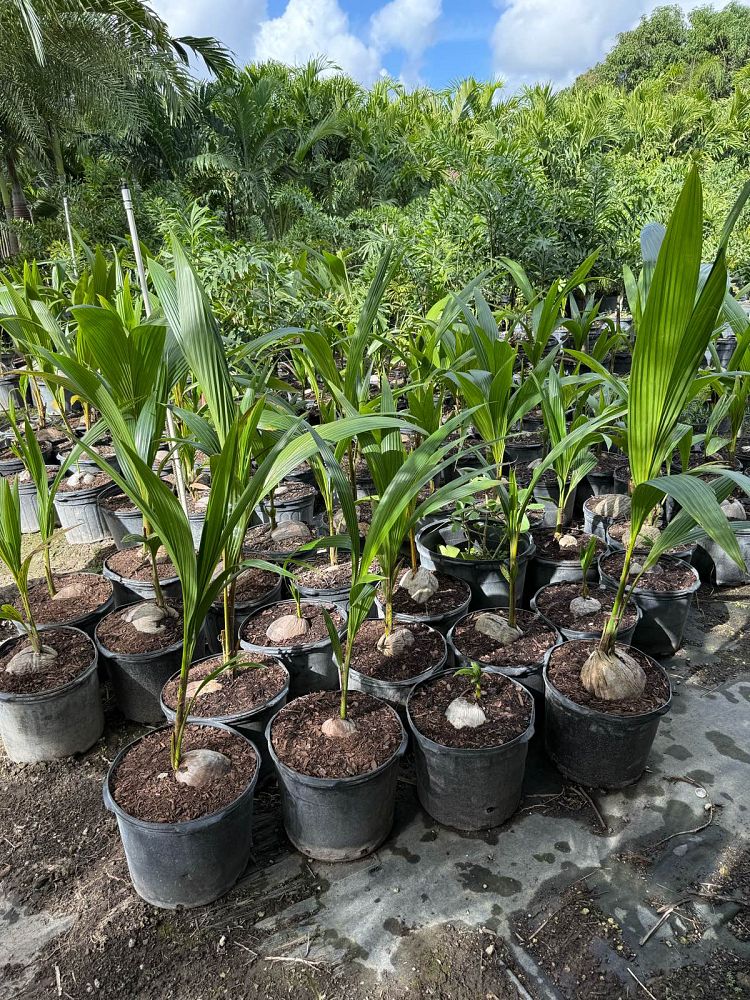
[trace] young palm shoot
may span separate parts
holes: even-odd
[[[43,643],[34,618],[29,598],[28,577],[33,553],[24,558],[22,554],[22,539],[20,513],[20,502],[17,482],[0,477],[0,559],[12,578],[18,592],[22,615],[13,605],[5,604],[0,607],[0,614],[6,619],[18,623],[26,634],[29,646],[14,655],[4,669],[9,673],[20,675],[37,673],[52,666],[58,657],[57,650]]]
[[[479,663],[472,661],[470,666],[460,668],[454,672],[454,676],[466,677],[470,682],[473,697],[471,701],[465,696],[458,696],[448,705],[445,714],[447,720],[455,729],[470,728],[478,728],[487,722],[487,717],[481,705],[482,691],[481,685],[482,675],[482,669]]]
[[[694,383],[712,335],[725,296],[727,277],[725,253],[727,241],[748,194],[745,190],[731,212],[721,238],[719,251],[702,288],[700,284],[703,215],[702,192],[697,168],[691,168],[663,239],[637,327],[627,404],[628,453],[633,483],[630,532],[613,607],[599,644],[582,667],[581,682],[589,693],[606,700],[635,699],[643,692],[647,678],[639,662],[615,644],[617,631],[632,583],[664,551],[665,535],[675,544],[671,525],[662,533],[645,562],[632,571],[639,534],[656,506],[668,495],[677,500],[683,509],[679,517],[691,518],[741,566],[745,563],[713,490],[698,478],[687,474],[659,476],[663,465],[669,467],[674,449],[690,429],[679,423],[679,417],[694,392]]]
[[[570,602],[570,611],[575,617],[595,614],[601,611],[602,604],[597,598],[590,596],[588,575],[597,552],[598,546],[596,537],[592,535],[580,557],[580,562],[582,573],[582,579],[581,594]]]

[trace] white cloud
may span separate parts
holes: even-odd
[[[492,36],[493,64],[496,73],[506,77],[511,90],[524,84],[550,80],[558,86],[567,86],[582,72],[600,60],[615,42],[617,34],[635,27],[642,15],[650,13],[662,0],[572,0],[510,0],[498,19]],[[701,0],[688,0],[679,5],[687,10],[697,6]],[[724,6],[722,1],[714,6]]]
[[[290,64],[301,64],[316,56],[325,56],[343,70],[368,85],[379,75],[381,54],[374,46],[366,44],[349,30],[348,17],[339,5],[338,0],[290,0],[281,16],[265,21],[260,25],[255,45],[255,58],[259,60],[271,59]]]
[[[371,19],[370,34],[372,44],[380,53],[396,49],[402,50],[406,56],[402,76],[408,84],[417,83],[423,54],[435,40],[435,30],[442,11],[442,0],[392,0],[374,13]]]
[[[153,0],[152,7],[167,23],[173,35],[213,36],[217,38],[232,51],[240,64],[252,58],[257,31],[267,12],[267,0]]]

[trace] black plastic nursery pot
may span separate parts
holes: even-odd
[[[740,568],[712,539],[706,537],[696,546],[693,562],[702,579],[719,586],[742,586],[750,580],[750,521],[746,527],[735,531],[735,536],[744,560],[744,568]]]
[[[508,584],[498,559],[464,559],[444,555],[439,552],[439,545],[444,543],[443,533],[450,527],[450,520],[427,524],[417,532],[416,542],[421,564],[427,569],[463,580],[472,589],[471,609],[508,607]],[[523,592],[528,563],[535,553],[534,541],[529,534],[522,539],[518,559],[518,570],[515,589],[520,596]]]
[[[116,702],[121,712],[127,719],[144,724],[156,725],[163,720],[160,697],[163,686],[181,665],[183,644],[182,640],[163,649],[145,653],[124,653],[111,651],[99,640],[98,627],[94,632],[94,639],[99,655],[106,664]]]
[[[543,613],[537,604],[537,600],[542,592],[546,590],[547,586],[540,588],[531,599],[530,604],[531,609],[537,613],[561,634],[564,640],[568,641],[589,640],[601,638],[601,633],[576,630],[562,625]],[[642,617],[642,610],[634,601],[631,605],[638,619],[631,626],[619,628],[616,634],[616,641],[623,645],[631,645],[638,624]]]
[[[114,760],[103,786],[104,806],[116,816],[130,875],[135,891],[148,903],[159,908],[196,907],[211,903],[230,890],[247,866],[252,848],[253,795],[259,774],[259,765],[247,787],[232,803],[214,813],[184,822],[168,823],[149,822],[135,818],[122,809],[113,798],[111,784],[118,766],[127,752],[140,741],[142,737],[122,749]],[[193,725],[233,731],[218,722],[200,720]]]
[[[0,377],[0,409],[7,410],[10,406],[11,398],[16,408],[21,408],[22,403],[19,386],[20,378],[18,374],[5,374]]]
[[[519,465],[527,465],[531,462],[543,457],[544,448],[544,444],[541,439],[537,442],[530,443],[523,440],[523,437],[515,438],[511,436],[506,439],[505,446],[505,453],[508,459],[513,460]]]
[[[97,502],[98,495],[104,487],[99,486],[89,489],[65,491],[59,490],[55,496],[54,503],[61,526],[65,531],[66,541],[70,544],[92,544],[109,538],[109,532]]]
[[[38,509],[38,495],[36,485],[31,482],[18,483],[18,489],[20,505],[20,516],[21,530],[23,534],[29,534],[39,532]]]
[[[135,603],[141,600],[154,600],[155,594],[150,578],[142,580],[124,576],[109,567],[108,559],[104,559],[102,569],[102,575],[112,583],[114,596],[114,608],[120,608]],[[165,599],[171,601],[179,601],[181,597],[181,586],[178,576],[160,580],[160,586]]]
[[[266,737],[278,779],[285,830],[294,847],[308,857],[325,862],[352,861],[369,855],[383,843],[390,833],[393,823],[399,763],[407,748],[408,736],[399,718],[402,736],[400,744],[392,756],[377,768],[363,774],[340,778],[320,778],[300,773],[280,761],[274,749],[272,739],[273,719],[267,726]]]
[[[527,730],[514,739],[497,747],[474,749],[448,747],[434,741],[419,731],[411,716],[407,702],[407,717],[413,740],[418,799],[425,811],[440,824],[462,830],[481,830],[500,826],[516,811],[521,797],[528,746],[534,732],[535,712],[533,699],[523,686],[512,680],[512,684],[527,698],[531,698],[531,716]],[[435,679],[434,675],[413,689],[410,700],[417,688]]]
[[[14,476],[23,472],[25,467],[22,460],[14,456],[8,458],[0,459],[0,476]]]
[[[443,640],[443,652],[441,658],[427,669],[412,677],[401,680],[384,680],[361,673],[352,664],[349,674],[349,689],[360,691],[387,703],[403,715],[411,691],[415,685],[443,671],[447,665],[448,657],[448,647],[445,637],[440,633]]]
[[[91,662],[76,678],[57,688],[31,694],[20,694],[0,691],[0,734],[9,758],[15,762],[30,763],[59,759],[87,751],[101,736],[105,725],[97,672],[97,650],[86,635],[91,647]],[[12,638],[0,644],[0,655],[7,650],[9,644],[19,640]],[[57,631],[81,631],[68,626],[53,626]],[[39,632],[44,637],[44,630]]]
[[[273,764],[269,752],[266,736],[267,726],[276,713],[286,704],[289,692],[289,673],[284,669],[287,678],[284,687],[276,696],[260,706],[248,711],[240,711],[226,716],[188,716],[188,722],[198,724],[209,722],[216,722],[228,727],[237,732],[253,743],[258,753],[260,764],[259,779],[264,780],[273,770]],[[161,709],[168,723],[174,723],[175,713],[164,701],[163,687],[160,699]],[[216,654],[194,661],[193,667],[214,658]],[[179,672],[175,672],[169,680],[179,679]]]
[[[250,615],[240,626],[239,633],[240,646],[244,651],[280,660],[290,673],[290,696],[295,697],[317,691],[336,690],[339,685],[338,669],[334,661],[332,645],[328,636],[314,643],[282,647],[267,645],[256,645],[243,638],[243,627],[254,615]],[[346,630],[346,612],[339,607],[333,609],[344,618],[339,634],[342,638]],[[283,601],[267,605],[265,609],[288,603]],[[318,600],[308,600],[303,603],[316,604],[327,604]]]
[[[338,586],[324,588],[305,585],[298,578],[296,586],[304,601],[319,601],[332,604],[340,611],[347,612],[350,588],[351,583],[350,578]],[[342,555],[350,562],[350,558],[347,553],[342,551]]]
[[[631,599],[641,610],[642,616],[634,632],[633,645],[652,656],[671,656],[680,649],[687,620],[694,596],[700,585],[699,573],[685,561],[663,556],[661,562],[678,564],[691,572],[694,579],[691,586],[677,591],[663,592],[639,586],[632,591]],[[600,582],[609,590],[616,591],[619,581],[607,573],[605,566],[610,553],[599,558]]]
[[[527,597],[534,594],[543,587],[551,584],[567,582],[581,582],[583,577],[579,556],[569,559],[541,557],[537,549],[526,570],[525,593]],[[590,583],[596,583],[598,579],[598,570],[593,566],[588,572],[588,579]]]
[[[114,608],[114,599],[113,592],[111,589],[109,596],[98,607],[91,611],[73,618],[66,620],[60,623],[67,626],[76,628],[86,633],[92,640],[94,636],[94,631],[98,622]],[[78,578],[82,576],[93,576],[99,578],[99,574],[87,573],[69,574]],[[42,627],[52,627],[54,623],[44,621]]]
[[[107,502],[124,495],[116,483],[104,488],[97,497],[97,504],[106,527],[118,551],[133,546],[138,543],[124,541],[126,535],[143,535],[143,517],[141,512],[128,501],[124,507],[110,507]]]
[[[277,524],[288,521],[303,522],[309,524],[314,520],[314,510],[318,492],[314,489],[310,494],[285,502],[279,498],[274,504],[274,514]],[[255,510],[261,523],[269,523],[270,519],[267,505],[262,505]]]
[[[557,481],[546,483],[540,480],[534,488],[534,498],[544,506],[543,524],[547,527],[552,527],[556,525],[558,516],[559,488]],[[562,516],[562,525],[570,525],[573,519],[577,491],[575,488],[568,497]]]
[[[636,715],[614,715],[577,704],[559,692],[549,680],[549,663],[544,669],[545,697],[545,744],[547,753],[559,771],[568,779],[587,787],[606,789],[615,789],[625,787],[637,781],[642,775],[662,717],[671,708],[671,685],[669,696],[663,705],[651,711]],[[669,684],[668,675],[656,661],[651,660],[652,666],[663,674]]]
[[[605,541],[608,527],[616,521],[629,518],[629,510],[612,515],[596,513],[593,509],[595,505],[608,497],[615,497],[620,498],[620,494],[602,494],[597,496],[593,496],[586,500],[583,506],[583,526],[586,533],[595,535]]]

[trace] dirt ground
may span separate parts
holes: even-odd
[[[339,867],[309,862],[292,849],[284,835],[274,783],[257,793],[253,859],[244,877],[229,895],[208,907],[182,912],[159,911],[140,900],[131,888],[115,820],[102,806],[101,783],[117,750],[145,729],[126,723],[107,702],[105,736],[90,752],[72,760],[40,765],[14,765],[0,754],[0,1000],[95,996],[144,1000],[213,1000],[220,997],[308,1000],[522,1000],[647,997],[657,1000],[750,999],[750,847],[747,817],[750,804],[750,675],[746,629],[750,620],[749,589],[718,595],[703,594],[691,617],[684,650],[668,664],[676,692],[673,712],[660,731],[648,771],[636,786],[618,793],[589,793],[563,782],[546,761],[538,737],[530,750],[524,799],[517,815],[501,829],[471,836],[439,827],[419,808],[408,758],[400,779],[394,835],[374,857]],[[61,568],[97,568],[102,550],[74,548],[61,541]]]

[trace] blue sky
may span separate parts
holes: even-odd
[[[601,59],[621,31],[634,27],[642,15],[650,13],[660,0],[151,0],[154,7],[167,21],[175,34],[216,35],[231,49],[240,63],[269,57],[294,65],[323,54],[366,85],[388,73],[411,87],[423,83],[439,88],[470,74],[482,79],[502,77],[511,91],[526,83],[550,81],[559,86],[568,85],[578,74]],[[698,5],[701,0],[682,0],[686,10]]]

